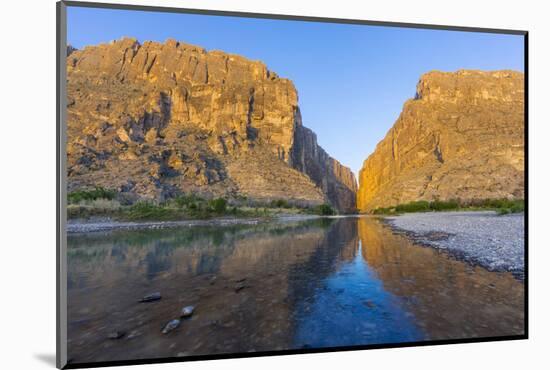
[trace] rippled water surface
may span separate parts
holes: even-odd
[[[509,274],[491,272],[456,260],[431,248],[414,245],[402,236],[394,234],[375,218],[345,218],[271,223],[252,226],[205,227],[81,234],[69,236],[68,263],[68,317],[69,359],[75,363],[132,359],[389,343],[429,340],[469,338],[523,334],[523,283]],[[167,334],[160,331],[168,321],[178,317],[182,306],[195,305],[197,310],[190,319],[183,320],[179,328]],[[161,292],[162,300],[150,303],[137,303],[140,298],[152,292]],[[122,334],[118,340],[107,338],[115,330]]]

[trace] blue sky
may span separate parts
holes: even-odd
[[[169,38],[201,46],[209,50],[216,49],[263,61],[270,70],[293,81],[298,91],[303,123],[317,133],[319,143],[328,153],[358,174],[363,162],[397,119],[405,100],[414,96],[416,85],[421,74],[432,70],[453,71],[460,69],[498,70],[503,69],[524,70],[523,36],[434,30],[260,19],[69,7],[68,12],[68,43],[78,48],[105,42],[125,36],[135,37],[141,42],[150,40],[162,42]]]

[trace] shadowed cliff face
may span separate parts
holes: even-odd
[[[342,211],[355,208],[355,180],[351,171],[327,155],[315,142],[312,148],[299,140],[305,140],[300,116],[296,89],[290,80],[280,78],[262,63],[218,51],[208,52],[199,47],[169,40],[164,43],[148,42],[140,44],[134,39],[125,39],[77,50],[71,48],[67,58],[68,94],[68,144],[69,191],[94,184],[130,192],[142,198],[162,199],[184,192],[195,192],[215,196],[230,196],[243,195],[256,199],[289,199],[311,204],[329,202]],[[308,160],[296,165],[292,157],[298,148],[307,148],[303,155]]]
[[[290,157],[290,162],[293,167],[306,174],[319,186],[332,202],[336,208],[350,212],[356,210],[356,201],[357,183],[353,172],[328,155],[317,143],[317,137],[313,131],[301,125],[297,125],[295,129],[295,138]]]
[[[524,190],[524,77],[522,73],[510,71],[482,72],[462,70],[454,73],[431,72],[422,76],[418,84],[416,97],[406,102],[398,120],[364,163],[359,175],[358,208],[362,211],[418,200],[449,199],[523,198]]]

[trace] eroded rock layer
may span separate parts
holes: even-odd
[[[300,141],[309,139],[302,132],[311,132],[301,124],[296,89],[290,80],[280,78],[262,63],[218,51],[207,51],[199,47],[169,40],[164,43],[148,42],[141,44],[134,39],[125,38],[111,43],[87,47],[82,50],[71,49],[67,56],[68,94],[68,141],[67,145],[69,190],[98,185],[119,190],[140,198],[161,200],[182,193],[194,192],[212,196],[246,196],[257,200],[286,199],[307,204],[330,203],[342,211],[354,210],[356,185],[351,171],[326,154],[314,141],[314,147]],[[307,149],[299,163],[294,160],[298,147]]]
[[[454,73],[432,72],[423,75],[418,84],[415,98],[407,101],[398,120],[364,163],[359,175],[358,208],[362,211],[368,211],[378,207],[386,207],[418,200],[451,199],[471,200],[493,198],[524,198],[524,74],[512,71],[501,71],[487,72],[468,70],[461,70]]]

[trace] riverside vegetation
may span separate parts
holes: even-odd
[[[143,200],[132,202],[114,190],[97,187],[89,190],[80,190],[68,193],[68,219],[83,218],[89,218],[93,216],[101,216],[114,218],[119,220],[138,221],[146,221],[150,220],[163,221],[185,219],[205,219],[224,216],[243,217],[269,217],[279,214],[333,215],[337,212],[328,204],[309,206],[291,202],[283,199],[279,199],[263,202],[253,200],[243,197],[228,199],[220,197],[208,199],[194,194],[180,195],[170,199],[160,202],[148,200]]]
[[[467,201],[455,200],[443,201],[439,200],[429,201],[415,201],[390,207],[380,207],[373,210],[372,214],[382,215],[421,212],[456,211],[461,211],[468,210],[472,211],[479,210],[494,210],[499,214],[519,213],[524,211],[524,199],[485,199],[483,200],[475,200]]]

